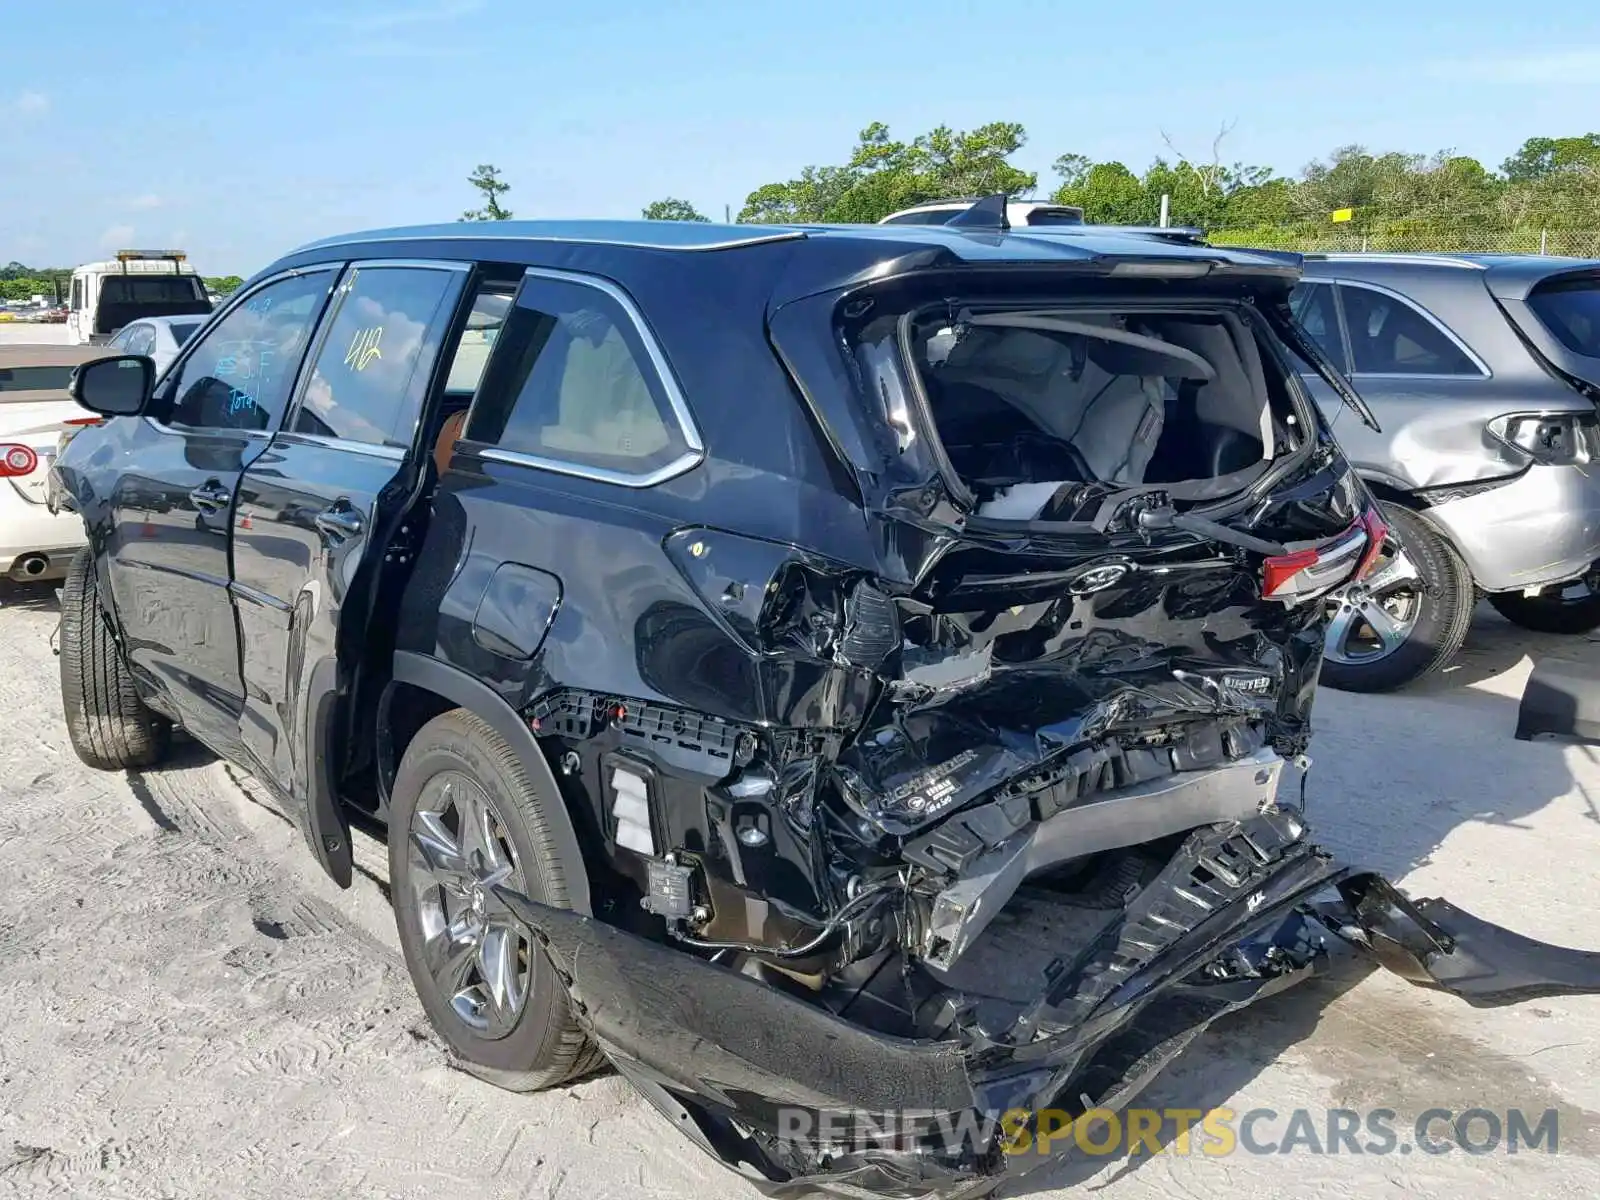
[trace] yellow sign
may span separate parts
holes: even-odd
[[[358,330],[353,337],[344,360],[347,365],[357,372],[363,371],[373,358],[381,358],[380,343],[383,330],[382,325],[373,328]]]
[[[1354,208],[1341,208],[1332,212],[1331,216],[1332,222],[1347,222],[1353,219],[1354,212]]]

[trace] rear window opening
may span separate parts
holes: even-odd
[[[157,304],[178,303],[205,299],[201,281],[195,276],[129,275],[108,275],[102,280],[99,301],[103,304],[153,303]]]
[[[1231,311],[1173,312],[1063,308],[960,310],[955,316],[945,306],[908,317],[903,343],[921,381],[930,417],[949,464],[976,502],[975,515],[998,520],[1082,520],[1085,507],[1120,489],[1170,486],[1173,498],[1215,499],[1248,486],[1274,458],[1300,445],[1299,425],[1276,359],[1264,354],[1253,332]]]
[[[95,333],[110,334],[131,322],[146,317],[200,315],[209,314],[212,308],[201,279],[194,275],[130,274],[106,275],[101,279],[94,321]]]

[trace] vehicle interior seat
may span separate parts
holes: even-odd
[[[455,446],[462,435],[469,410],[463,406],[445,416],[435,443],[433,457],[438,472],[441,476],[447,469]]]

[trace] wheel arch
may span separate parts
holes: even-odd
[[[1399,486],[1384,476],[1358,469],[1357,473],[1377,500],[1397,504],[1416,511],[1424,506],[1414,493]]]
[[[1398,486],[1381,475],[1358,470],[1359,475],[1377,500],[1404,508],[1415,514],[1427,524],[1428,529],[1445,542],[1466,565],[1475,589],[1477,585],[1476,574],[1459,541],[1449,529],[1429,517],[1429,504],[1424,498],[1413,491]]]
[[[559,853],[571,869],[567,880],[572,910],[592,916],[592,904],[586,860],[557,780],[534,735],[510,705],[486,685],[445,661],[415,652],[396,651],[391,681],[385,690],[378,717],[378,768],[386,797],[408,740],[428,719],[457,707],[467,709],[489,724],[517,756],[525,772],[549,803],[544,814]]]

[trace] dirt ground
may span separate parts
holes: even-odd
[[[359,838],[357,886],[342,893],[317,872],[295,829],[246,780],[192,748],[170,767],[129,777],[88,771],[73,757],[62,726],[51,637],[58,615],[52,589],[5,589],[0,603],[0,807],[0,1195],[115,1197],[575,1197],[754,1197],[758,1194],[679,1137],[615,1076],[536,1096],[506,1095],[449,1068],[413,994],[394,938],[381,845]],[[1281,1138],[1292,1109],[1309,1109],[1319,1130],[1329,1109],[1393,1109],[1402,1146],[1417,1114],[1429,1109],[1559,1112],[1559,1152],[1328,1154],[1182,1153],[1176,1144],[1157,1157],[1083,1159],[1055,1165],[1021,1190],[1046,1197],[1076,1186],[1116,1200],[1162,1197],[1516,1196],[1522,1199],[1600,1195],[1600,999],[1547,1000],[1486,1012],[1350,965],[1331,980],[1293,992],[1219,1027],[1156,1082],[1141,1102],[1153,1108],[1276,1110],[1257,1130],[1260,1141]],[[1517,699],[1534,655],[1562,654],[1600,664],[1600,642],[1530,637],[1485,612],[1453,670],[1403,697],[1319,696],[1308,812],[1322,839],[1341,853],[1388,871],[1416,895],[1441,895],[1530,935],[1600,950],[1593,912],[1600,819],[1600,759],[1595,751],[1513,741]]]

